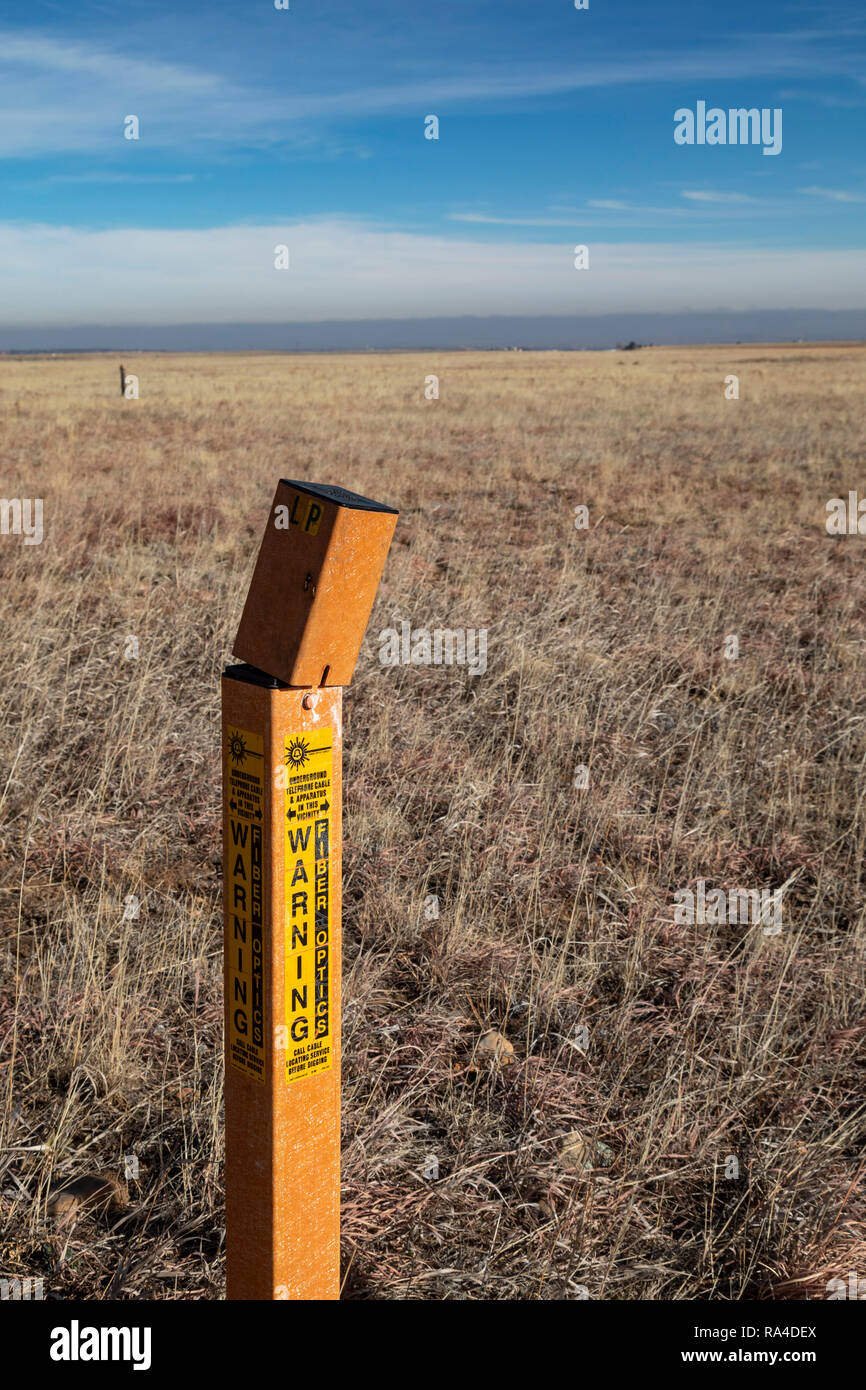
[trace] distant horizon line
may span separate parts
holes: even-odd
[[[528,346],[450,345],[433,344],[404,347],[364,347],[253,348],[235,347],[218,348],[124,347],[50,348],[0,349],[0,358],[51,357],[141,355],[233,355],[265,356],[276,355],[295,356],[318,355],[409,355],[427,351],[462,353],[489,352],[565,353],[647,351],[651,349],[753,347],[777,348],[802,346],[843,347],[866,346],[866,337],[848,339],[816,338],[725,340],[695,342],[686,340],[666,343],[632,343],[600,346]]]
[[[0,352],[9,357],[59,354],[226,352],[265,353],[392,353],[444,351],[607,351],[631,345],[646,347],[821,343],[860,343],[866,341],[866,308],[828,310],[814,309],[695,310],[581,315],[474,315],[404,318],[326,320],[275,323],[239,322],[167,324],[0,325]]]

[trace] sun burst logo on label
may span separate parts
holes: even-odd
[[[243,735],[238,729],[229,729],[228,744],[229,752],[232,762],[237,766],[242,766],[246,760],[249,751]]]
[[[296,738],[287,743],[286,748],[285,759],[287,766],[293,770],[298,770],[303,768],[309,759],[309,744],[305,739]]]

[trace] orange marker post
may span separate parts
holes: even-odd
[[[283,481],[278,487],[235,647],[243,662],[225,669],[222,685],[227,1275],[228,1299],[338,1299],[339,1295],[342,686],[350,681],[398,513],[343,489]]]

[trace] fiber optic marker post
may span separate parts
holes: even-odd
[[[232,652],[242,663],[225,668],[222,687],[227,1295],[230,1300],[335,1300],[340,1293],[340,1096],[342,689],[351,679],[397,520],[397,510],[340,488],[280,480]]]

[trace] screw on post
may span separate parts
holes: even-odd
[[[227,1297],[232,1300],[339,1299],[341,865],[342,861],[342,690],[351,680],[398,516],[396,510],[338,487],[279,481],[233,650],[240,663],[226,667],[222,682]]]

